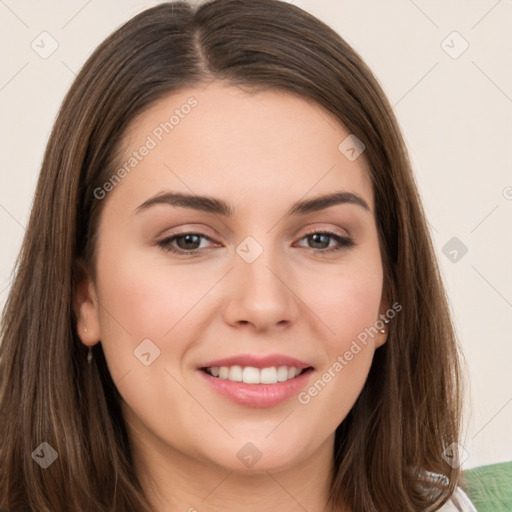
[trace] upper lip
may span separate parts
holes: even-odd
[[[264,368],[285,366],[290,367],[294,367],[298,369],[304,369],[313,366],[295,358],[280,354],[276,354],[263,356],[259,356],[248,354],[240,354],[208,362],[199,366],[202,368],[223,367],[228,367],[237,365],[243,367],[253,367],[261,369]]]

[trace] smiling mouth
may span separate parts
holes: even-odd
[[[246,384],[276,384],[280,382],[285,382],[296,378],[306,372],[314,370],[310,367],[301,369],[291,366],[276,366],[261,368],[246,366],[244,367],[237,365],[231,366],[222,366],[201,368],[202,371],[215,378],[227,380],[234,382],[242,382]]]

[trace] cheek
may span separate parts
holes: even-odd
[[[362,332],[375,324],[379,317],[379,312],[382,296],[383,275],[380,260],[372,257],[371,260],[361,261],[348,264],[335,273],[330,273],[325,275],[315,274],[314,287],[307,295],[310,299],[311,308],[329,329],[332,336],[328,336],[330,346],[334,349],[341,350]]]
[[[374,353],[374,339],[378,336],[382,336],[375,327],[381,303],[383,274],[380,259],[372,256],[367,259],[355,261],[335,273],[325,276],[317,275],[315,292],[309,295],[311,308],[328,328],[328,334],[323,337],[323,346],[327,356],[314,381],[299,396],[299,402],[309,411],[315,410],[315,414],[311,414],[312,421],[321,429],[332,431],[341,423],[355,403],[367,379]]]
[[[187,347],[187,339],[180,330],[187,326],[187,315],[204,293],[204,286],[200,286],[191,272],[185,272],[177,266],[172,269],[156,264],[139,251],[131,252],[125,249],[121,252],[116,251],[114,246],[105,244],[98,260],[99,301],[100,301],[99,313],[101,325],[101,342],[112,378],[116,383],[131,371],[130,378],[122,380],[121,386],[128,394],[128,381],[132,381],[142,371],[143,382],[159,368],[172,367],[179,362]],[[172,340],[172,351],[165,350]],[[118,259],[112,255],[123,254]],[[149,367],[143,365],[147,362],[151,362]]]
[[[187,402],[187,396],[172,377],[179,374],[179,365],[191,341],[184,333],[187,329],[188,313],[204,294],[203,287],[191,281],[191,273],[180,271],[179,267],[171,268],[157,265],[138,251],[129,252],[125,248],[122,258],[115,258],[111,255],[119,254],[114,248],[105,244],[103,256],[98,259],[98,276],[100,300],[101,342],[111,377],[123,398],[126,407],[131,408],[141,417],[150,418],[165,405],[177,418],[181,414],[180,401]],[[163,415],[166,421],[172,420]]]
[[[125,254],[122,259],[104,258],[100,267],[101,297],[104,307],[102,313],[103,320],[102,331],[109,338],[121,336],[122,339],[130,338],[134,343],[145,338],[161,339],[169,335],[175,327],[201,298],[209,287],[211,279],[201,278],[195,273],[184,270],[181,266],[167,267],[160,262],[156,263],[135,250],[132,254]]]

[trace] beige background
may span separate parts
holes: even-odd
[[[512,333],[512,63],[512,2],[508,0],[431,0],[293,0],[297,4],[330,24],[360,53],[374,71],[393,104],[409,147],[452,305],[458,332],[466,355],[470,379],[464,448],[467,452],[464,468],[512,459]],[[0,136],[1,152],[0,221],[1,231],[0,270],[0,307],[6,302],[12,268],[24,234],[44,147],[59,105],[75,74],[92,50],[121,23],[157,1],[55,0],[0,0]],[[56,51],[44,60],[30,45],[43,52],[58,44]],[[456,236],[459,246],[445,244]],[[462,258],[461,243],[468,249]]]

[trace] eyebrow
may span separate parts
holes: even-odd
[[[227,217],[231,217],[235,214],[233,208],[223,200],[208,196],[201,196],[190,194],[168,192],[164,192],[150,198],[143,203],[136,209],[136,213],[146,210],[155,205],[167,205],[198,210]],[[369,212],[371,211],[369,206],[366,201],[356,194],[348,192],[337,192],[320,196],[311,199],[298,201],[291,206],[286,215],[301,215],[322,210],[335,205],[342,204],[349,204],[356,205]]]

